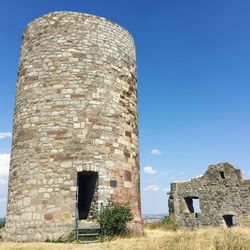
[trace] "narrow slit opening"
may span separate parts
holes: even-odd
[[[224,171],[220,171],[219,173],[221,178],[224,179],[225,179],[225,175]]]

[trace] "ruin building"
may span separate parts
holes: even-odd
[[[172,183],[169,195],[169,213],[175,224],[181,227],[191,227],[214,226],[231,226],[235,225],[246,226],[250,226],[250,180],[243,180],[241,170],[227,163],[219,163],[221,164],[208,166],[208,169],[203,176],[195,178],[187,182],[180,182]]]
[[[23,35],[16,91],[12,147],[10,167],[6,224],[3,237],[7,240],[24,241],[40,241],[57,238],[70,233],[75,227],[76,217],[83,223],[96,220],[99,211],[110,199],[115,202],[128,203],[135,217],[129,227],[137,232],[142,231],[140,200],[140,184],[138,146],[138,119],[136,61],[134,40],[127,30],[103,17],[73,12],[54,12],[35,19],[28,25]]]

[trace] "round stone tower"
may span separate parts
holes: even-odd
[[[102,206],[107,204],[108,200],[129,204],[134,215],[134,219],[130,226],[137,231],[141,230],[138,145],[137,77],[136,79],[136,69],[135,48],[133,39],[127,31],[118,25],[104,18],[86,14],[70,12],[54,12],[36,19],[29,24],[23,36],[20,63],[18,73],[14,119],[12,150],[10,167],[7,217],[4,238],[17,241],[40,241],[48,239],[55,239],[74,230],[76,216],[83,224],[95,220]]]

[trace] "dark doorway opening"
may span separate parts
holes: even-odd
[[[223,215],[223,218],[227,226],[227,227],[231,227],[235,225],[236,225],[236,219],[234,215]]]
[[[87,219],[90,211],[91,205],[93,198],[97,185],[98,176],[97,172],[87,171],[77,172],[78,195],[77,200],[78,198],[78,209],[79,219]]]
[[[200,208],[200,204],[199,197],[195,197],[189,196],[191,197],[186,197],[184,198],[188,211],[188,212],[193,213],[199,213],[201,212]]]

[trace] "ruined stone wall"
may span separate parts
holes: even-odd
[[[169,211],[170,215],[177,225],[183,227],[217,226],[226,226],[225,220],[223,218],[224,215],[232,215],[235,219],[235,225],[250,226],[250,181],[242,179],[241,172],[240,170],[227,163],[222,163],[217,165],[211,165],[203,176],[195,178],[188,182],[179,182],[171,184],[171,189],[169,193]],[[190,211],[188,204],[190,200],[190,197],[195,198],[199,198],[200,204],[200,212]]]
[[[69,12],[54,12],[36,19],[29,24],[23,35],[20,63],[18,73],[14,119],[12,150],[10,168],[7,216],[4,238],[9,240],[26,241],[37,241],[55,238],[67,234],[74,229],[77,172],[85,170],[99,172],[97,203],[90,206],[100,208],[101,203],[106,203],[109,198],[119,202],[128,202],[132,208],[134,219],[132,224],[137,225],[140,231],[141,219],[139,177],[137,97],[137,88],[136,65],[134,41],[131,36],[126,30],[114,23],[103,18],[91,15]],[[117,187],[111,187],[110,183],[114,179],[117,183]]]

